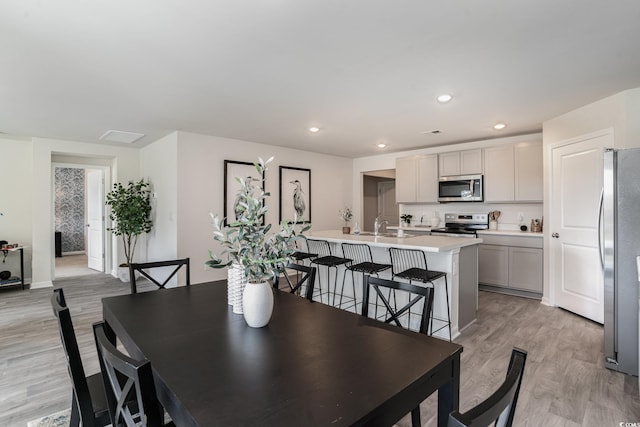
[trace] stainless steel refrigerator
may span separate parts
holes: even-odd
[[[609,149],[604,152],[604,174],[600,228],[600,243],[604,280],[604,340],[605,366],[610,369],[638,376],[639,339],[638,278],[636,258],[640,253],[640,149],[615,150]]]

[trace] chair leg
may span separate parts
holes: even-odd
[[[345,281],[347,269],[345,268],[344,272],[343,273],[343,278],[341,288],[339,303],[339,306],[337,307],[341,308],[342,306],[342,302],[343,298]]]
[[[420,414],[420,408],[419,406],[415,408],[411,411],[411,413],[412,427],[421,427]]]
[[[449,341],[451,341],[451,327],[450,312],[449,299],[448,288],[448,284],[446,274],[444,277],[445,286],[446,300],[446,301],[447,318],[449,335]]]
[[[70,427],[79,427],[80,425],[80,417],[79,413],[77,400],[76,397],[75,392],[72,392],[71,414],[70,417]]]

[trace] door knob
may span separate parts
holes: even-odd
[[[554,238],[559,238],[559,234],[557,233],[553,233],[552,236]]]

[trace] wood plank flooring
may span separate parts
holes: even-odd
[[[618,426],[622,422],[640,422],[640,404],[637,378],[609,371],[603,367],[603,330],[601,326],[560,309],[547,307],[534,300],[480,291],[478,321],[463,332],[457,342],[464,346],[461,367],[461,410],[466,410],[488,396],[503,380],[512,347],[516,346],[527,350],[529,354],[514,426]],[[6,289],[0,292],[0,426],[25,426],[28,421],[70,407],[71,390],[55,319],[50,304],[51,289],[26,290]],[[91,328],[92,323],[101,319],[101,297],[129,293],[128,285],[107,275],[95,274],[56,280],[55,286],[64,288],[73,319],[87,373],[98,372],[98,366]],[[432,396],[421,405],[423,425],[435,426],[436,397]],[[398,426],[409,426],[408,417],[399,422]]]

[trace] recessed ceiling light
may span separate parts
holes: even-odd
[[[319,132],[320,128],[316,127],[310,127],[309,130],[310,132],[315,133]]]
[[[498,123],[493,126],[493,128],[496,130],[501,130],[505,128],[506,128],[506,124],[502,123]]]
[[[437,101],[440,103],[445,103],[449,102],[452,98],[452,95],[448,94],[442,94],[437,97]]]
[[[379,148],[383,148],[387,147],[387,144],[383,143],[378,143],[377,146]]]

